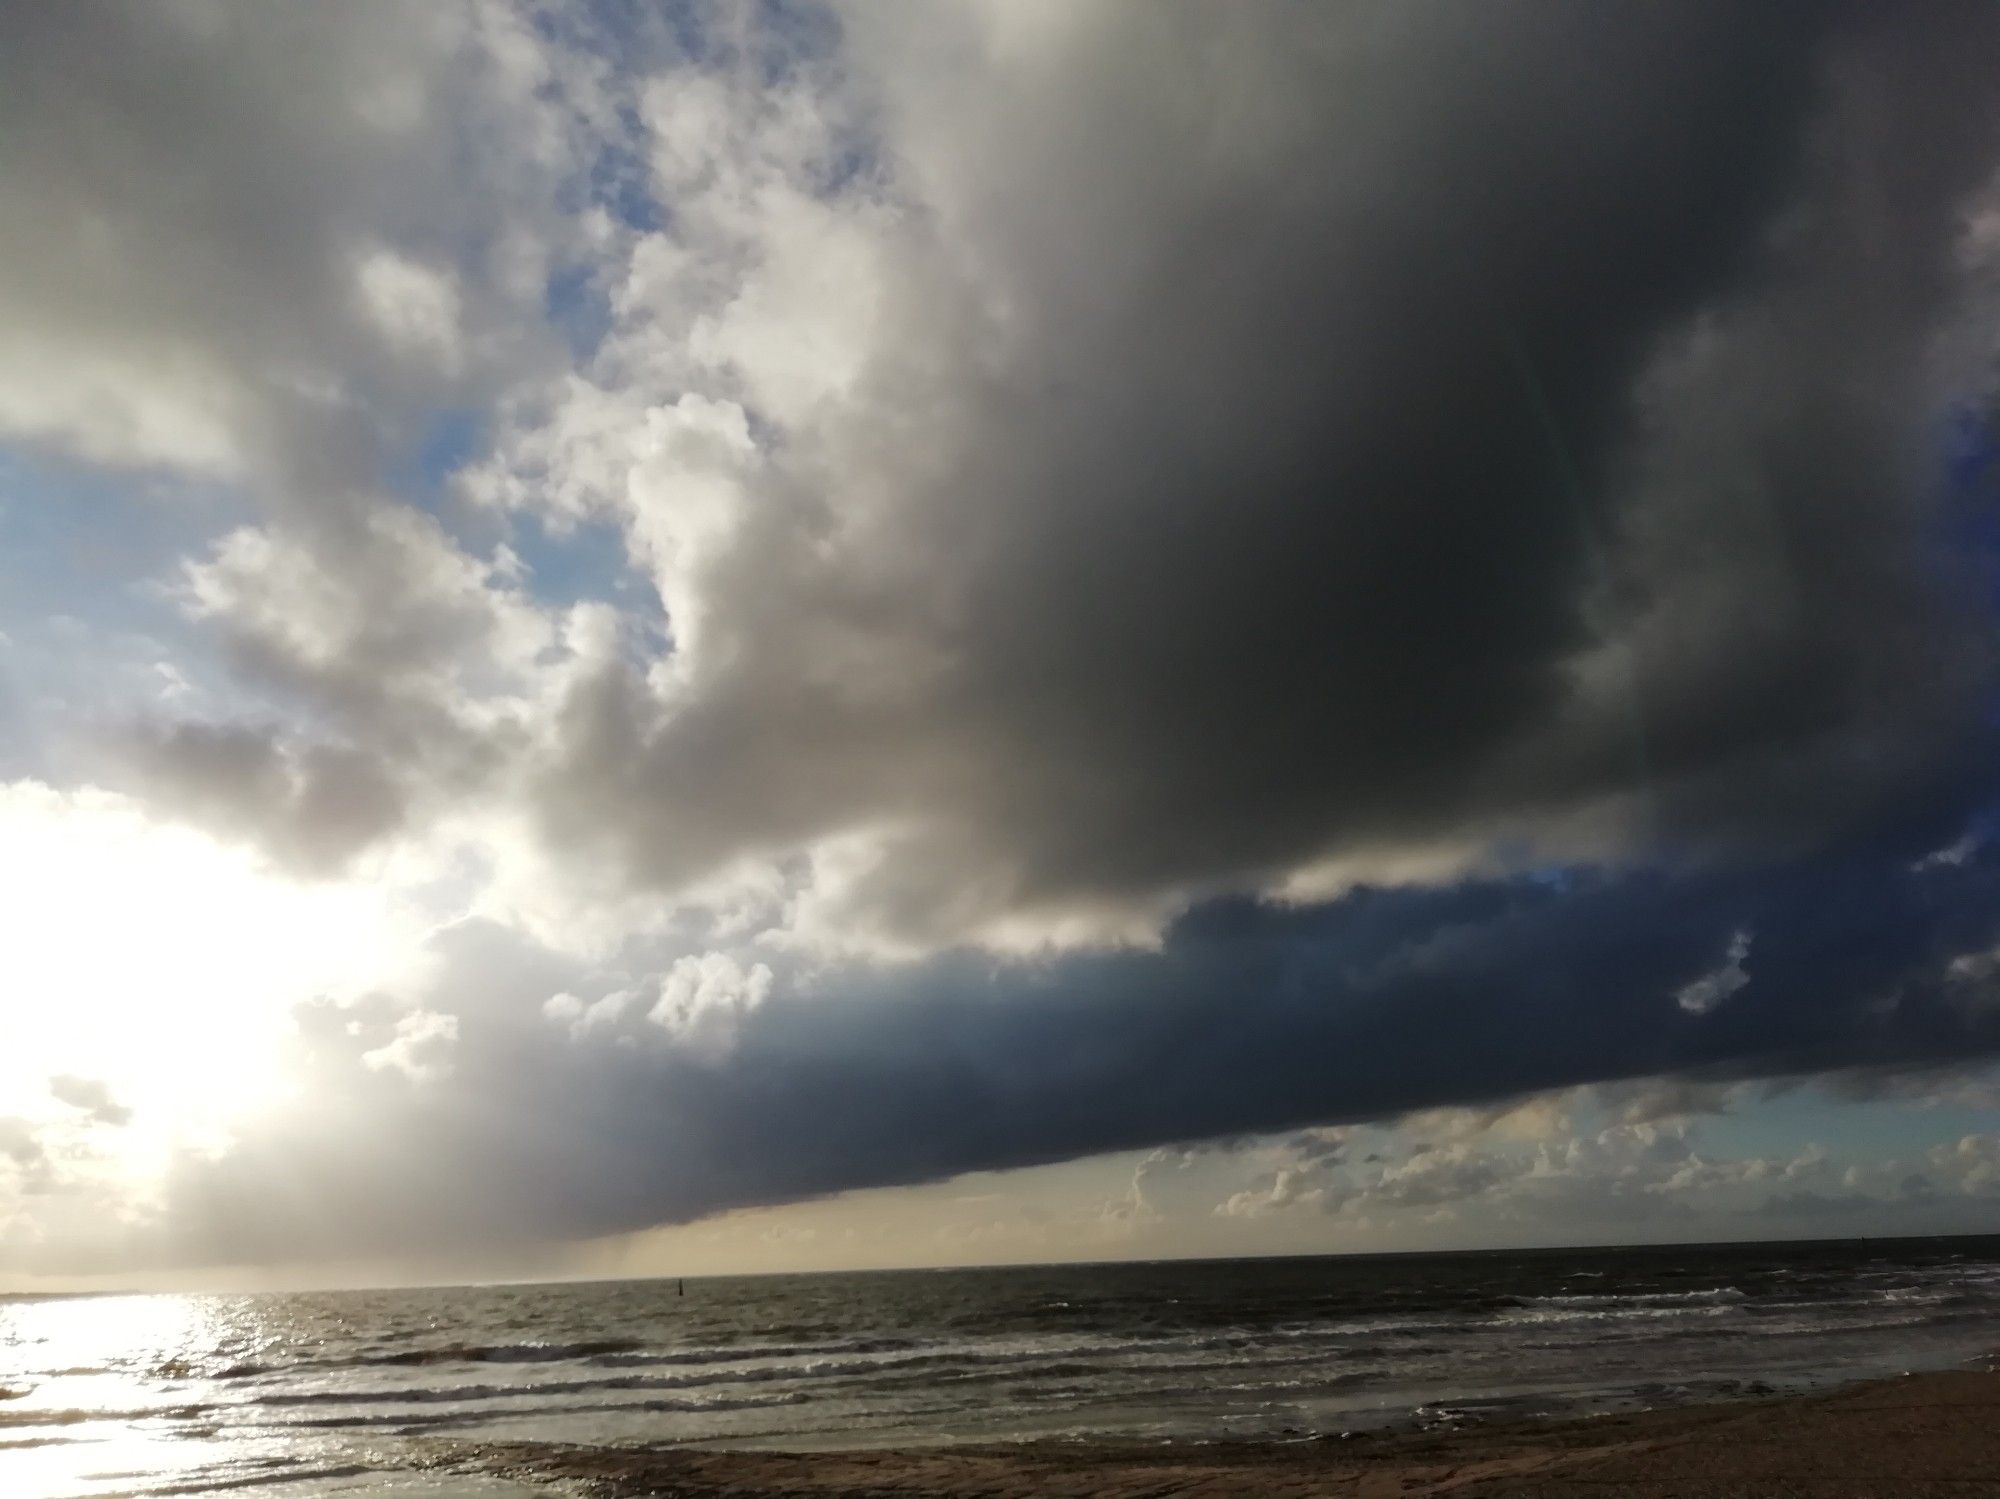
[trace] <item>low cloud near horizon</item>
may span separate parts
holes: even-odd
[[[0,1269],[41,1275],[551,1245],[845,1193],[1210,1141],[1292,1153],[1216,1205],[1224,1218],[1502,1196],[1539,1168],[1431,1141],[1362,1170],[1323,1131],[1602,1087],[1696,1100],[1761,1082],[1885,1096],[2000,1059],[2000,850],[1993,833],[2000,474],[1993,405],[2000,284],[2000,12],[1985,3],[1150,5],[185,4],[9,7],[0,72],[0,518],[21,537],[0,682],[0,893],[28,936],[0,969],[31,1044],[0,1069]],[[1990,1135],[1843,1184],[1809,1155],[1731,1173],[1649,1135],[1616,1138],[1674,1191],[1767,1187],[1797,1208],[2000,1193]]]

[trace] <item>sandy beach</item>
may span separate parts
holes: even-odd
[[[517,1446],[443,1456],[439,1466],[531,1479],[565,1478],[609,1499],[658,1494],[683,1499],[844,1499],[890,1495],[972,1499],[1364,1499],[1451,1494],[1459,1498],[1578,1499],[1620,1495],[1722,1499],[1732,1496],[1809,1496],[1828,1499],[1924,1499],[2000,1493],[2000,1376],[1951,1371],[1866,1383],[1825,1394],[1747,1400],[1559,1422],[1479,1426],[1451,1431],[1395,1432],[1294,1442],[1152,1447],[1049,1443],[1009,1447],[815,1454]]]

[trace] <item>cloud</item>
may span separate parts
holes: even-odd
[[[9,1117],[0,1119],[0,1152],[13,1166],[20,1186],[30,1192],[40,1190],[46,1179],[47,1155],[30,1120]]]
[[[2000,1196],[2000,1136],[1970,1134],[1950,1145],[1936,1147],[1929,1154],[1929,1162],[1936,1174],[1954,1185],[1957,1190],[1968,1195]]]
[[[346,1028],[362,1011],[328,1011],[305,1038],[313,1063],[306,1104],[267,1121],[226,1155],[184,1160],[170,1201],[185,1255],[214,1257],[248,1230],[273,1258],[529,1242],[694,1220],[723,1210],[1193,1140],[1232,1138],[1399,1117],[1408,1157],[1370,1162],[1348,1137],[1314,1128],[1287,1147],[1291,1179],[1250,1190],[1335,1207],[1362,1191],[1383,1211],[1432,1211],[1536,1190],[1534,1155],[1549,1144],[1552,1173],[1685,1204],[1727,1187],[1795,1185],[1779,1161],[1764,1179],[1732,1175],[1693,1153],[1690,1116],[1728,1102],[1734,1080],[1918,1067],[2000,1053],[1993,1008],[1966,1004],[1948,975],[1956,945],[1992,941],[2000,865],[1990,848],[1910,884],[1904,850],[1726,874],[1598,876],[1564,890],[1520,879],[1433,890],[1368,890],[1308,911],[1233,901],[1198,910],[1174,926],[1158,951],[1101,951],[1027,965],[967,952],[883,971],[704,958],[665,963],[666,990],[597,989],[589,966],[492,924],[463,924],[434,940],[423,987],[401,989],[358,1036]],[[367,1061],[411,1009],[457,1017],[450,1074],[404,1090]],[[1727,1005],[1692,1013],[1676,997],[1746,921],[1759,932],[1757,961]],[[676,999],[695,1029],[671,1036],[648,1017],[650,994]],[[1603,1085],[1566,1103],[1539,1095],[1587,1083]],[[1570,1114],[1585,1107],[1603,1118],[1595,1134]],[[264,1186],[282,1176],[292,1188],[281,1203]],[[1599,1201],[1562,1188],[1578,1213]]]
[[[1695,1013],[1705,1013],[1725,1001],[1748,982],[1748,976],[1743,966],[1751,951],[1751,934],[1745,930],[1732,934],[1723,965],[1687,984],[1676,995],[1676,1001],[1682,1008]]]
[[[95,1122],[121,1127],[131,1121],[132,1110],[118,1103],[111,1090],[103,1081],[70,1074],[60,1074],[49,1079],[50,1092],[58,1101],[84,1112]]]
[[[360,1060],[364,1066],[377,1071],[396,1071],[415,1082],[427,1082],[444,1076],[450,1069],[450,1052],[458,1037],[457,1017],[419,1009],[399,1017],[388,1040],[378,1047],[361,1053]]]
[[[767,1000],[774,980],[770,967],[759,962],[746,969],[727,953],[715,952],[676,960],[661,985],[658,999],[647,1013],[646,1020],[666,1031],[678,1043],[712,1054],[725,1053],[732,1047],[745,1019]]]
[[[1067,6],[999,1],[906,13],[866,7],[688,16],[209,5],[22,11],[0,71],[1,436],[108,469],[167,469],[223,490],[229,521],[190,543],[165,592],[234,694],[136,709],[107,730],[120,816],[199,826],[228,886],[345,898],[364,868],[427,919],[407,970],[263,1011],[304,1091],[221,1147],[184,1150],[128,1256],[258,1258],[572,1238],[875,1185],[1423,1113],[1424,1149],[1370,1165],[1318,1132],[1242,1208],[1359,1202],[1424,1213],[1568,1178],[1741,1187],[1673,1143],[1753,1078],[1928,1074],[2000,1052],[1992,707],[1992,313],[2000,307],[1990,6],[1760,5]],[[1609,1116],[1595,1144],[1517,1171],[1479,1141],[1557,1125],[1519,1100],[1592,1084]],[[575,553],[598,534],[617,552],[596,574]],[[255,874],[212,841],[258,847]]]
[[[1361,1159],[1331,1160],[1280,1148],[1282,1162],[1214,1206],[1218,1219],[1261,1219],[1301,1213],[1329,1215],[1353,1226],[1476,1219],[1492,1230],[1632,1235],[1704,1219],[1711,1225],[1764,1219],[1808,1227],[1832,1217],[1879,1232],[1888,1226],[1950,1228],[1975,1220],[1951,1211],[1994,1190],[1995,1139],[1981,1134],[1934,1148],[1920,1162],[1873,1161],[1842,1166],[1815,1142],[1786,1155],[1740,1155],[1708,1148],[1697,1126],[1614,1122],[1572,1130],[1564,1123],[1533,1143],[1481,1131],[1442,1144],[1413,1139],[1406,1126],[1377,1134],[1378,1146]]]
[[[119,6],[98,17],[10,5],[0,125],[9,208],[0,237],[0,306],[14,332],[0,366],[0,431],[111,464],[183,469],[218,478],[319,486],[318,498],[370,475],[384,433],[442,393],[435,345],[444,303],[463,298],[466,321],[485,328],[507,322],[506,306],[542,289],[521,277],[562,232],[547,203],[551,118],[535,108],[537,53],[509,11],[447,5],[404,16],[383,9],[337,16],[309,3],[246,7],[196,1],[159,7]],[[439,255],[470,265],[477,277],[451,299],[426,264]],[[488,174],[501,140],[506,170]],[[426,359],[408,361],[414,330]]]
[[[451,371],[461,362],[460,298],[452,274],[408,259],[391,250],[378,248],[361,258],[354,276],[364,311],[394,343]]]
[[[1939,402],[1935,352],[1977,287],[1960,265],[1965,203],[1993,171],[1982,80],[1963,65],[1991,18],[1953,6],[1900,26],[1830,8],[1686,7],[1646,18],[1551,4],[1525,22],[1415,5],[1377,26],[1254,6],[1195,16],[1109,6],[1044,31],[971,6],[889,33],[871,11],[849,15],[844,48],[766,89],[754,71],[669,75],[648,92],[655,186],[673,222],[636,242],[595,360],[522,419],[476,487],[501,504],[615,519],[661,590],[673,649],[576,684],[536,794],[551,838],[668,895],[741,856],[809,859],[800,912],[847,943],[890,947],[1143,934],[1195,893],[1281,886],[1330,863],[1352,884],[1452,847],[1460,871],[1503,858],[1796,849],[1964,779],[1990,665],[1976,594],[1934,568],[1922,444]],[[845,296],[794,309],[802,246],[842,256]],[[857,97],[880,138],[856,152]]]
[[[175,590],[191,616],[218,635],[251,698],[229,722],[176,723],[148,704],[140,733],[118,726],[104,777],[234,837],[265,840],[278,863],[325,873],[404,825],[414,801],[433,814],[500,752],[466,743],[498,730],[457,699],[483,696],[516,665],[528,610],[444,525],[398,501],[442,418],[483,408],[514,381],[559,369],[566,344],[546,314],[551,282],[569,275],[606,225],[557,202],[566,183],[592,170],[596,153],[582,122],[598,105],[586,71],[549,72],[562,55],[538,43],[531,16],[510,7],[446,4],[403,15],[379,8],[340,16],[307,2],[251,7],[193,0],[161,7],[115,7],[96,18],[10,6],[8,56],[0,65],[0,169],[7,181],[0,310],[16,333],[0,363],[0,438],[46,461],[137,472],[131,502],[178,504],[181,523],[253,517],[193,551]]]
[[[865,7],[818,25],[715,21],[706,48],[628,37],[624,71],[589,27],[539,36],[448,8],[411,39],[378,22],[338,39],[369,86],[254,103],[355,162],[302,220],[319,302],[360,326],[328,339],[341,381],[416,350],[449,366],[473,343],[524,349],[548,331],[505,280],[499,224],[426,179],[439,130],[479,122],[531,164],[540,265],[588,248],[605,327],[570,370],[518,357],[487,381],[337,401],[382,454],[407,409],[485,392],[504,418],[466,493],[557,527],[606,518],[659,590],[665,628],[565,680],[534,734],[471,718],[483,760],[512,762],[539,835],[558,856],[670,900],[748,860],[796,869],[789,913],[803,937],[854,952],[1148,939],[1187,901],[1215,891],[1563,859],[1792,849],[1954,788],[1976,754],[1988,660],[1975,578],[1940,578],[1919,441],[1938,411],[1941,350],[1983,283],[1964,211],[1993,168],[1975,56],[1985,13],[1954,5],[1894,23],[1833,7],[1691,6],[1641,18],[1556,2],[1504,23],[1419,4],[1378,26],[1254,5],[1196,17],[1111,5],[1059,25],[974,5],[893,29]],[[465,790],[464,748],[438,761],[436,726],[478,705],[466,677],[407,674],[459,642],[460,619],[426,606],[439,541],[393,508],[334,525],[319,500],[228,538],[189,577],[201,613],[394,785]],[[135,35],[124,50],[179,46],[252,79],[308,18],[280,7],[269,21]],[[327,463],[344,442],[287,395],[286,470]],[[510,582],[461,558],[466,608],[509,607]],[[618,195],[566,220],[553,206],[616,163]],[[234,222],[214,206],[146,238],[216,239]],[[297,311],[236,304],[244,338],[300,325]]]
[[[264,848],[284,868],[322,874],[339,872],[358,854],[410,826],[420,808],[428,820],[480,793],[530,742],[536,662],[557,650],[557,623],[506,575],[502,564],[468,555],[435,523],[409,510],[378,510],[283,530],[247,527],[225,534],[207,556],[188,563],[175,597],[187,616],[213,630],[243,676],[278,699],[291,723],[164,721],[154,713],[112,735],[111,773],[175,815]]]
[[[399,789],[370,757],[351,748],[309,743],[295,746],[277,731],[244,725],[180,723],[141,730],[124,748],[138,780],[156,798],[192,820],[264,846],[284,866],[313,872],[339,869],[356,853],[393,831],[403,820],[405,810]]]

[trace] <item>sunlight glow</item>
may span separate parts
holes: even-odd
[[[7,942],[0,944],[0,995],[6,996],[7,1044],[0,1052],[0,1114],[90,1124],[88,1111],[51,1093],[52,1078],[67,1076],[102,1084],[130,1122],[91,1131],[94,1151],[122,1159],[134,1173],[172,1147],[207,1143],[283,1092],[277,1056],[294,1005],[317,996],[345,998],[384,981],[411,950],[411,921],[385,893],[357,884],[300,884],[260,868],[254,856],[185,828],[152,822],[125,798],[98,791],[64,793],[30,781],[0,786],[0,907],[9,913]]]

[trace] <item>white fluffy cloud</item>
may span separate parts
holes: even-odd
[[[362,1064],[377,1070],[396,1070],[413,1081],[423,1082],[441,1077],[448,1072],[450,1051],[458,1036],[458,1022],[455,1016],[417,1009],[398,1018],[391,1038],[382,1045],[362,1054]]]
[[[759,962],[746,969],[727,953],[713,952],[676,959],[661,983],[658,998],[645,1017],[680,1043],[711,1054],[725,1052],[735,1040],[742,1018],[762,1005],[769,995],[773,980],[771,968]]]

